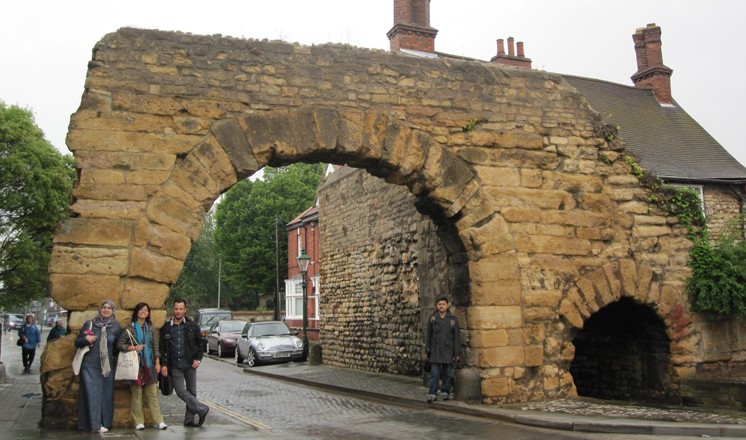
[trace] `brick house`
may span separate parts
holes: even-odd
[[[300,214],[286,225],[288,241],[288,277],[285,281],[285,322],[293,329],[302,329],[303,321],[303,302],[302,277],[297,262],[297,258],[304,250],[311,260],[308,267],[307,278],[307,302],[308,336],[309,340],[319,340],[319,296],[320,290],[319,259],[319,219],[318,196],[313,205]]]

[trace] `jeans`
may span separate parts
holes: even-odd
[[[203,414],[207,412],[209,407],[196,399],[196,369],[189,367],[185,369],[179,369],[177,368],[169,369],[169,373],[172,377],[174,390],[180,399],[186,403],[186,409],[184,423],[191,423],[194,419],[195,415]]]
[[[442,375],[443,377],[441,391],[444,393],[450,393],[453,380],[453,364],[449,364],[431,363],[430,384],[428,392],[429,395],[437,395],[438,386]]]

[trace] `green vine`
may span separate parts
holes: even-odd
[[[738,317],[746,315],[746,242],[743,235],[744,218],[740,217],[735,219],[713,240],[706,226],[706,219],[701,208],[700,194],[692,188],[667,185],[660,179],[651,175],[641,168],[632,156],[624,156],[625,162],[630,165],[630,172],[640,180],[641,185],[654,191],[647,199],[648,203],[659,207],[668,215],[674,215],[678,218],[680,225],[687,229],[687,235],[693,242],[688,263],[692,273],[687,282],[686,289],[691,299],[693,311],[707,312]]]
[[[712,240],[706,229],[703,234],[694,241],[694,245],[690,252],[689,266],[692,271],[692,275],[687,281],[687,290],[692,300],[693,310],[700,312],[708,312],[739,317],[746,315],[746,242],[743,238],[743,218],[739,217],[730,222],[726,228],[722,231],[716,240]]]

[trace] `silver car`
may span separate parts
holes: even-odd
[[[245,361],[248,366],[252,367],[261,363],[303,360],[303,341],[293,334],[285,323],[280,321],[248,322],[243,329],[237,343],[235,354],[236,363],[240,365]]]

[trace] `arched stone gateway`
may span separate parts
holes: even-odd
[[[266,165],[281,165],[299,161],[323,161],[348,164],[407,188],[417,198],[417,209],[436,220],[452,264],[459,267],[459,296],[468,355],[465,363],[480,376],[484,402],[512,402],[571,395],[576,391],[569,370],[573,355],[572,334],[592,313],[621,295],[639,297],[658,310],[672,343],[671,358],[674,380],[687,374],[696,360],[696,341],[683,288],[689,242],[676,223],[647,205],[648,193],[631,174],[622,145],[605,140],[599,118],[560,76],[543,72],[511,70],[479,62],[421,58],[338,45],[307,47],[282,43],[123,28],[103,38],[94,48],[80,108],[72,117],[67,141],[80,171],[69,218],[58,227],[49,273],[53,297],[70,312],[69,326],[76,332],[105,297],[118,302],[120,319],[140,300],[161,308],[201,227],[205,211],[222,192]],[[48,346],[42,360],[45,426],[73,426],[77,385],[71,374],[72,334]],[[127,390],[118,391],[116,421],[123,423],[128,419]],[[161,323],[166,313],[160,309],[153,317]]]

